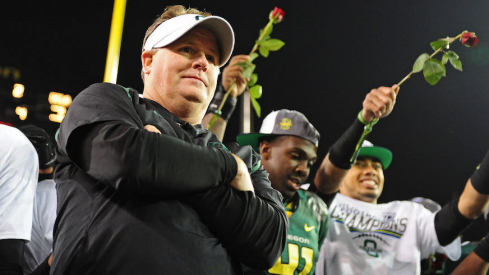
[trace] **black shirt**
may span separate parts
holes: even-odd
[[[239,261],[263,270],[273,266],[283,250],[287,233],[288,221],[281,202],[282,198],[279,192],[271,188],[267,173],[259,163],[260,157],[249,147],[236,147],[231,150],[243,159],[250,170],[255,192],[235,190],[227,184],[236,176],[237,166],[234,158],[212,133],[199,125],[193,126],[179,119],[157,103],[140,97],[136,91],[111,84],[93,84],[76,97],[60,127],[55,175],[58,193],[58,216],[55,224],[53,274],[241,274]],[[143,127],[149,124],[155,126],[162,134],[147,132]]]

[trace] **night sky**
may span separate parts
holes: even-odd
[[[342,1],[255,1],[136,1],[128,0],[122,42],[118,79],[119,84],[142,91],[140,54],[142,41],[147,28],[167,5],[180,4],[198,8],[226,18],[234,28],[236,39],[234,54],[248,54],[258,36],[258,31],[268,23],[268,14],[276,5],[286,12],[284,21],[274,27],[272,37],[283,40],[286,44],[280,51],[270,53],[269,58],[256,58],[258,81],[263,87],[263,96],[259,101],[262,107],[262,118],[254,118],[255,130],[258,131],[263,117],[271,111],[284,108],[298,110],[305,114],[322,135],[317,155],[322,159],[330,146],[352,122],[361,108],[364,97],[373,88],[395,84],[411,71],[413,63],[420,54],[433,52],[429,42],[468,30],[476,33],[481,41],[475,48],[467,48],[456,42],[449,48],[459,54],[463,67],[463,73],[447,64],[447,76],[434,86],[427,83],[421,73],[414,75],[402,86],[393,114],[377,123],[368,139],[377,145],[391,149],[394,155],[393,164],[385,172],[386,184],[379,202],[411,198],[417,196],[428,197],[443,205],[460,194],[468,178],[489,148],[489,133],[487,109],[489,105],[489,26],[488,22],[489,4],[488,0],[456,1],[390,1],[386,0]],[[29,123],[40,125],[53,135],[59,124],[48,121],[49,107],[47,96],[50,91],[66,93],[74,97],[90,84],[103,81],[113,1],[4,1],[0,9],[0,120],[18,125]],[[24,84],[26,88],[24,99],[13,100],[11,96],[13,77],[2,77],[6,67],[20,69],[21,75],[17,82]],[[237,111],[231,120],[224,141],[233,141],[238,133],[239,115]],[[30,107],[30,115],[23,123],[12,114],[14,107],[21,104]],[[314,175],[319,165],[319,160],[310,174]]]

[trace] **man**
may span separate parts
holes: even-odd
[[[460,252],[460,241],[453,242],[450,246],[442,247],[437,241],[433,223],[433,213],[420,204],[409,201],[397,201],[387,204],[377,204],[378,198],[382,192],[384,184],[384,177],[383,170],[388,168],[392,160],[392,153],[387,149],[373,145],[365,140],[361,148],[355,163],[344,179],[339,189],[340,193],[336,195],[330,207],[333,222],[321,253],[318,269],[318,274],[408,274],[407,269],[413,274],[420,274],[420,261],[437,251],[446,255],[453,259],[458,257]]]
[[[287,245],[281,257],[273,267],[267,271],[245,268],[245,274],[314,274],[316,262],[319,255],[319,249],[325,238],[329,223],[328,207],[313,193],[299,188],[304,185],[311,168],[317,158],[317,148],[319,140],[319,133],[302,113],[285,109],[273,112],[264,119],[259,133],[246,134],[238,136],[237,140],[240,145],[250,145],[261,154],[263,167],[270,173],[269,177],[273,187],[281,192],[290,221]],[[392,88],[380,87],[369,91],[363,111],[372,119],[380,118],[389,114],[395,103],[396,92]],[[232,96],[241,94],[245,89],[242,67],[236,64],[247,61],[250,57],[243,55],[237,55],[232,58],[229,65],[223,71],[222,85],[219,90],[223,93],[232,86],[234,80],[237,84],[231,92]],[[227,122],[232,113],[235,100],[231,101],[221,112],[215,111],[221,102],[223,95],[216,95],[209,108],[205,121],[209,121],[213,113],[218,113],[220,117],[218,121],[212,128],[217,136],[223,137]],[[333,183],[340,178],[328,177],[328,181]]]
[[[237,148],[231,153],[208,131],[200,124],[215,90],[219,69],[230,57],[234,43],[233,31],[224,19],[181,6],[168,7],[147,31],[141,56],[144,87],[142,96],[132,89],[106,83],[92,85],[76,97],[60,127],[58,142],[55,175],[58,190],[58,215],[55,226],[52,274],[241,274],[240,262],[258,268],[269,268],[276,261],[284,247],[288,224],[280,193],[272,188],[265,171],[259,163],[259,156],[253,154],[251,148]]]
[[[448,204],[436,213],[432,213],[421,205],[410,201],[395,201],[384,204],[376,204],[384,185],[384,171],[391,163],[392,153],[387,149],[365,142],[362,146],[352,168],[341,171],[338,167],[345,167],[348,161],[344,149],[342,162],[334,162],[339,160],[333,148],[345,143],[354,135],[348,136],[356,126],[353,125],[330,150],[329,162],[324,162],[318,173],[324,173],[326,164],[336,169],[337,175],[345,172],[339,191],[330,206],[331,224],[327,237],[322,247],[318,265],[317,274],[421,274],[420,261],[436,252],[442,253],[455,261],[460,255],[460,241],[457,237],[473,220],[481,214],[489,198],[488,181],[486,175],[479,176],[476,181],[469,180],[459,200]],[[331,186],[327,187],[324,175],[317,174],[315,183],[319,190],[335,190]],[[481,163],[481,167],[489,166],[489,161]]]
[[[54,164],[55,160],[54,146],[48,133],[42,128],[32,125],[25,125],[18,128],[29,140],[36,150],[39,163],[39,173],[38,182],[34,199],[33,217],[31,237],[31,241],[26,243],[24,253],[24,274],[31,274],[38,266],[43,265],[35,272],[41,272],[41,269],[49,270],[49,257],[52,251],[53,233],[53,229],[56,216],[57,199],[55,183],[53,179]]]
[[[245,134],[238,136],[237,140],[240,145],[250,145],[262,155],[262,164],[269,174],[269,178],[274,188],[280,191],[284,198],[284,203],[289,219],[289,230],[287,240],[287,245],[281,257],[273,267],[267,271],[253,270],[248,268],[244,270],[246,274],[314,274],[316,262],[319,254],[319,250],[328,230],[329,218],[326,204],[315,194],[299,188],[304,184],[308,177],[310,169],[317,159],[317,148],[320,134],[301,112],[282,109],[271,113],[264,119],[259,133]]]
[[[38,161],[36,152],[34,148],[27,138],[16,128],[0,124],[0,237],[0,274],[23,274],[22,268],[25,243],[29,241],[31,237],[32,217],[33,202],[37,182],[38,172]]]

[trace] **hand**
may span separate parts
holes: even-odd
[[[388,87],[380,87],[376,89],[372,89],[367,95],[363,103],[362,117],[365,121],[370,122],[376,119],[384,118],[389,115],[392,111],[396,101],[396,98],[400,88],[396,84],[390,88]]]
[[[146,125],[145,127],[144,125],[144,129],[150,132],[152,132],[160,134],[162,133],[154,126],[152,125]]]
[[[254,192],[254,189],[252,183],[251,178],[249,174],[248,169],[245,163],[237,156],[233,154],[232,154],[234,158],[235,158],[238,165],[238,171],[236,177],[228,184],[232,187],[238,190],[245,191],[250,191]]]
[[[238,63],[244,62],[250,59],[248,55],[238,55],[233,57],[230,61],[228,66],[223,70],[222,84],[226,92],[230,88],[233,82],[236,82],[236,85],[229,94],[233,97],[236,97],[242,94],[246,88],[247,84],[247,80],[243,75],[243,71],[244,71],[243,67],[236,65]]]

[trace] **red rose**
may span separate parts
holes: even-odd
[[[275,23],[278,23],[282,21],[285,13],[284,12],[283,10],[277,7],[275,7],[270,16],[272,20],[273,17]]]
[[[479,41],[475,33],[471,32],[466,32],[462,34],[462,36],[461,40],[462,44],[468,47],[472,47],[478,44]]]

